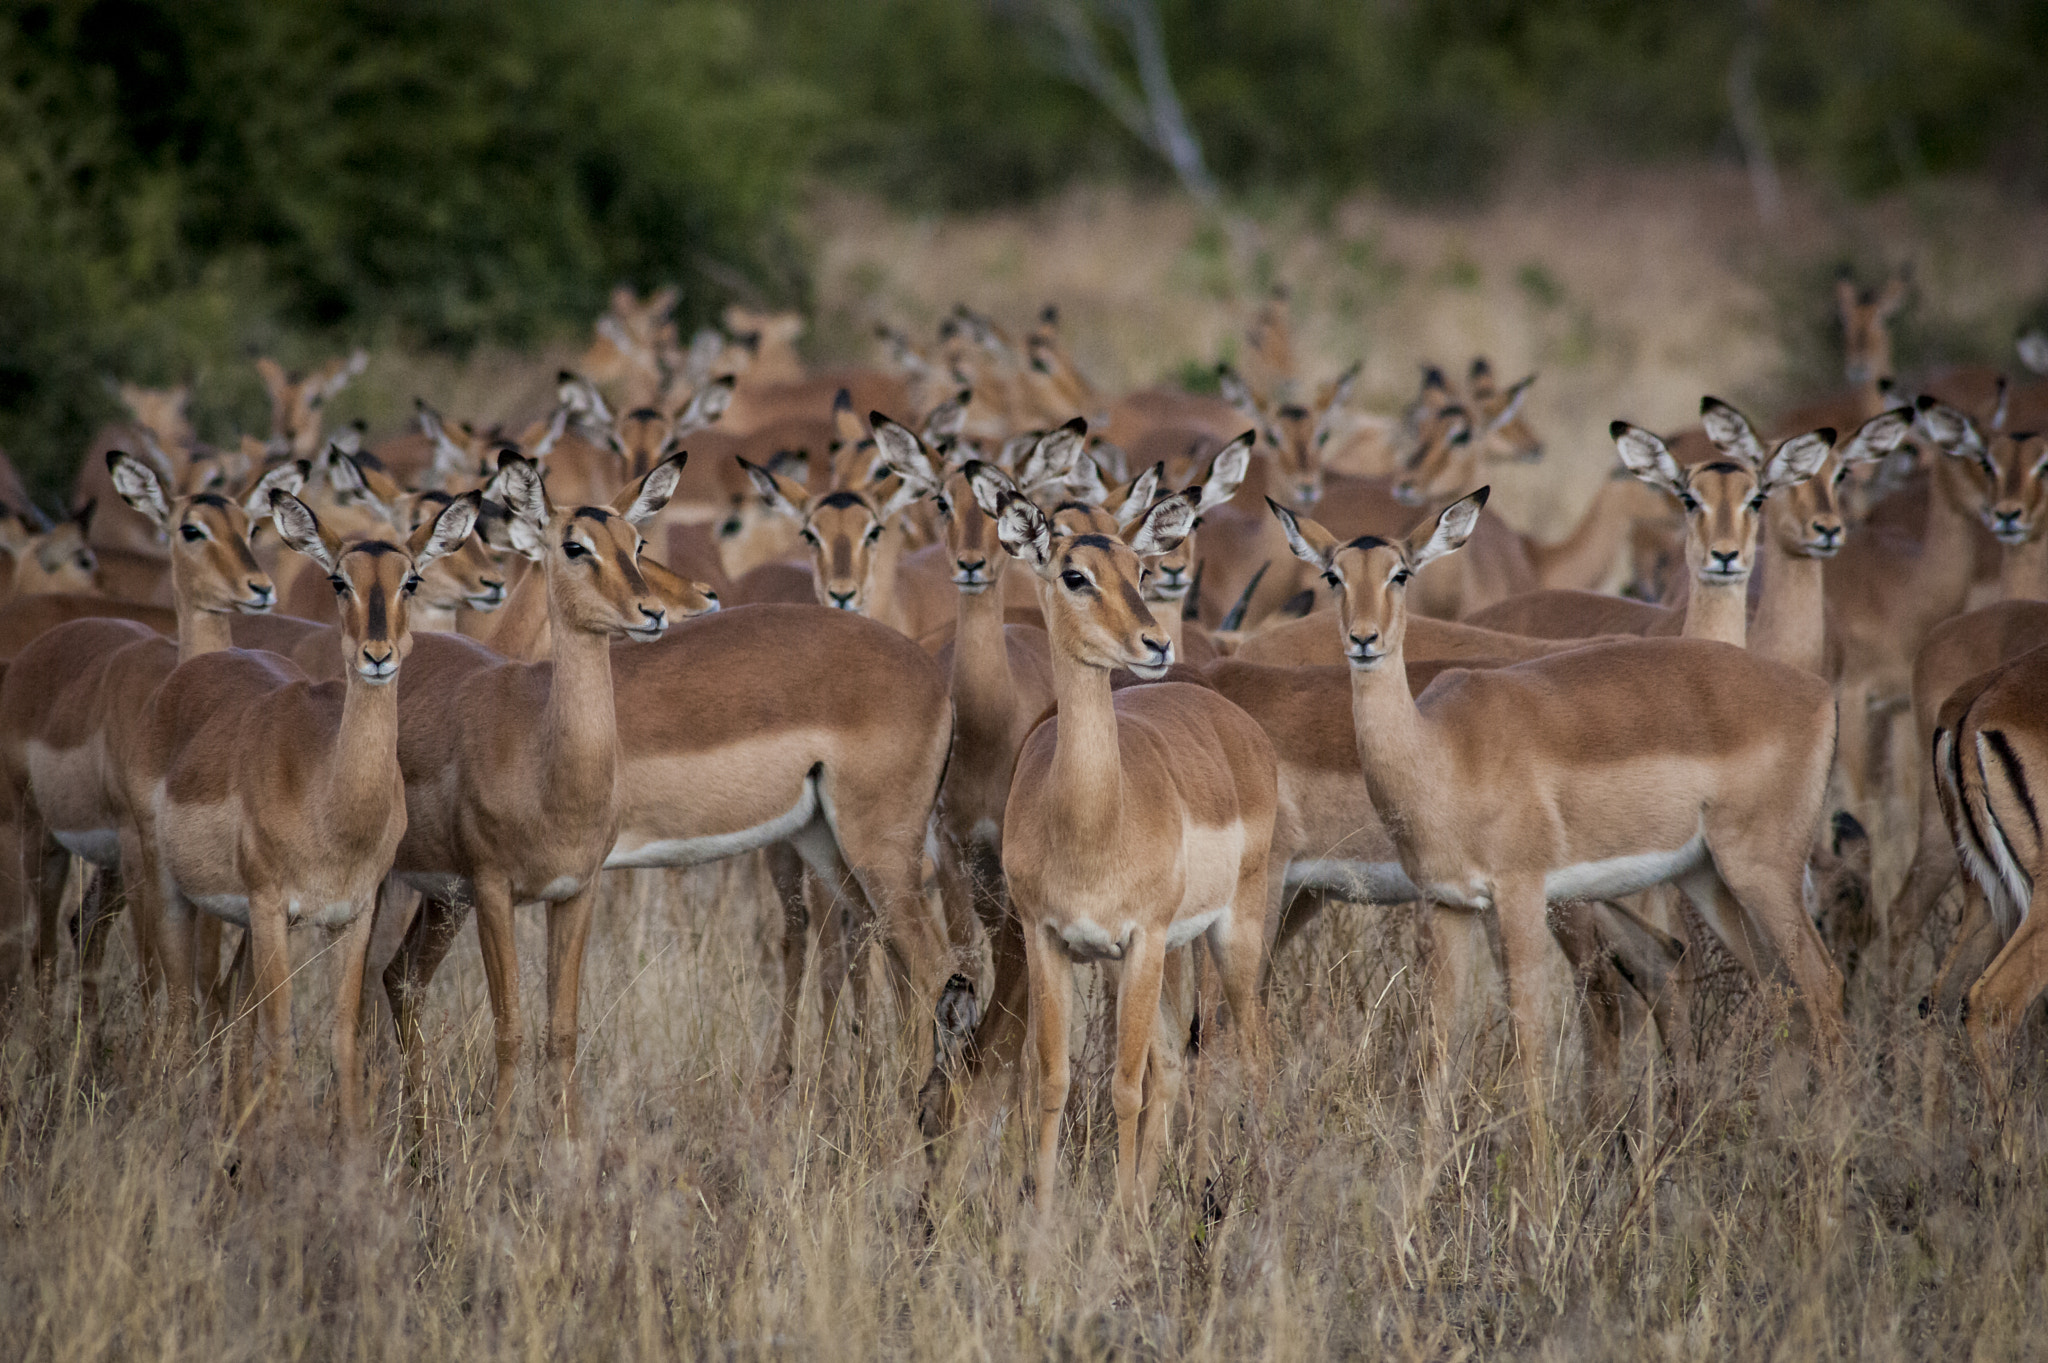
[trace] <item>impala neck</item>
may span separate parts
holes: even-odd
[[[1050,834],[1062,857],[1092,860],[1113,855],[1115,830],[1120,827],[1123,803],[1121,761],[1109,671],[1079,663],[1055,646],[1052,655],[1053,684],[1058,707],[1056,745],[1049,777],[1057,797],[1052,806]]]
[[[592,804],[612,801],[617,755],[617,739],[610,659],[611,637],[575,628],[568,620],[566,583],[549,573],[547,585],[552,664],[551,683],[540,737],[549,803],[566,817],[586,811]]]
[[[1592,589],[1606,581],[1634,520],[1629,511],[1642,485],[1624,471],[1604,481],[1587,511],[1564,540],[1550,545],[1531,543],[1527,546],[1540,585],[1547,587],[1570,587]]]
[[[1421,869],[1413,861],[1418,836],[1434,791],[1445,777],[1443,745],[1409,689],[1405,664],[1405,624],[1392,651],[1372,670],[1350,669],[1354,736],[1368,792],[1411,876]]]
[[[1747,580],[1731,584],[1702,582],[1694,575],[1685,608],[1683,637],[1714,640],[1745,648],[1747,639]]]
[[[2048,535],[2038,535],[2021,546],[2004,548],[2002,552],[2000,582],[2002,600],[2048,600]]]
[[[1007,736],[1014,716],[1016,689],[1005,634],[1005,604],[1002,573],[999,567],[989,585],[978,594],[961,593],[958,603],[950,688],[955,710],[955,723],[962,737]],[[1000,561],[991,555],[991,567]]]
[[[1155,622],[1168,637],[1172,646],[1174,662],[1184,661],[1184,621],[1182,601],[1147,601],[1147,606]]]
[[[464,631],[509,660],[537,661],[546,656],[545,640],[549,625],[550,593],[544,572],[538,565],[528,564],[497,611],[489,613],[465,612],[460,618],[468,625]]]
[[[897,571],[906,533],[900,517],[886,527],[874,547],[869,565],[870,589],[867,609],[864,613],[870,618],[900,628],[901,623],[897,614]]]
[[[176,613],[178,632],[178,654],[180,663],[205,654],[232,648],[231,618],[227,613],[209,611],[186,605],[181,601]]]
[[[1754,654],[1819,675],[1825,674],[1825,560],[1784,551],[1774,536],[1766,534],[1760,552],[1763,580],[1755,619],[1749,630],[1748,647]]]
[[[398,730],[397,679],[383,685],[368,684],[351,665],[345,675],[345,693],[339,729],[334,736],[324,812],[319,825],[332,835],[336,846],[345,847],[355,840],[374,840],[384,832],[392,815],[393,789],[398,780],[397,753]]]

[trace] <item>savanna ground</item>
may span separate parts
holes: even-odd
[[[1271,1001],[1276,1063],[1263,1101],[1222,1121],[1219,1219],[1178,1152],[1146,1228],[1109,1212],[1113,1141],[1097,1008],[1078,1072],[1060,1207],[1041,1217],[1023,1200],[1024,1122],[957,1139],[936,1181],[914,1135],[883,988],[857,1034],[844,1016],[783,1094],[768,1083],[780,927],[743,871],[621,877],[602,904],[586,967],[581,1055],[586,1135],[552,1135],[537,1083],[522,1083],[517,1131],[499,1148],[487,1136],[492,1052],[482,969],[466,937],[430,997],[432,1141],[414,1152],[397,1117],[390,1046],[373,1050],[379,1124],[352,1152],[331,1138],[324,1008],[333,975],[319,934],[302,933],[296,991],[304,1110],[255,1123],[224,1109],[212,1064],[151,1054],[140,993],[115,989],[101,1033],[76,1025],[68,978],[48,1015],[17,1007],[0,1044],[0,1310],[11,1355],[34,1359],[521,1356],[1314,1357],[2028,1357],[2048,1350],[2036,1325],[2048,1255],[2040,1070],[2027,1064],[2005,1129],[1994,1128],[1958,1055],[1929,1048],[1913,1009],[1852,990],[1852,1052],[1840,1075],[1816,1076],[1795,1045],[1784,998],[1729,978],[1705,1000],[1703,1101],[1677,1122],[1654,1084],[1612,1093],[1594,1121],[1564,1078],[1555,1157],[1533,1163],[1495,1026],[1454,1096],[1455,1133],[1431,1134],[1420,1091],[1427,1053],[1412,911],[1331,911],[1276,963]],[[1263,283],[1293,286],[1303,351],[1322,373],[1364,355],[1363,407],[1392,408],[1423,358],[1542,372],[1531,405],[1551,450],[1543,466],[1505,471],[1495,500],[1517,523],[1561,533],[1611,461],[1607,420],[1686,425],[1703,390],[1762,408],[1830,380],[1826,285],[1834,264],[1914,261],[1920,282],[1901,362],[1997,355],[2048,283],[2042,216],[1972,187],[1854,207],[1801,198],[1778,237],[1760,244],[1739,178],[1672,174],[1523,186],[1485,212],[1447,216],[1352,202],[1320,212],[1276,203],[1226,232],[1173,205],[1085,193],[1034,213],[911,221],[867,200],[829,199],[815,208],[820,356],[860,356],[874,320],[928,326],[956,297],[1007,320],[1057,300],[1075,353],[1105,388],[1172,378],[1225,355]],[[463,369],[380,355],[352,403],[389,425],[417,389],[447,410],[490,420],[538,408],[561,356],[480,356]],[[1895,884],[1910,792],[1901,790],[1878,837],[1878,901]],[[542,998],[538,915],[520,923],[528,1017]],[[1924,1123],[1927,1081],[1954,1077],[1953,1112]],[[109,952],[117,980],[134,976],[125,940]]]

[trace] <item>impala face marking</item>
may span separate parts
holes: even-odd
[[[293,492],[304,485],[310,470],[305,460],[281,464],[264,473],[240,504],[218,494],[205,491],[172,503],[153,470],[119,450],[108,455],[109,471],[116,490],[134,508],[165,532],[170,547],[173,581],[190,604],[202,612],[260,614],[269,611],[278,599],[274,582],[260,566],[248,546],[254,514],[269,515],[272,491]]]

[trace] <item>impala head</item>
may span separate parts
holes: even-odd
[[[465,422],[449,425],[434,408],[415,397],[415,421],[418,431],[431,442],[433,451],[429,467],[429,481],[444,487],[450,480],[467,480],[489,477],[495,468],[489,457],[496,443]]]
[[[345,543],[304,502],[282,489],[269,493],[272,513],[281,541],[325,569],[335,590],[345,664],[355,679],[379,687],[396,679],[400,663],[411,646],[409,616],[412,599],[421,584],[421,573],[471,537],[482,495],[475,490],[451,501],[399,544],[382,538]]]
[[[56,592],[92,593],[97,587],[98,559],[87,537],[96,504],[88,499],[71,516],[53,526],[27,535],[18,550],[14,589],[17,593]]]
[[[190,386],[184,384],[162,389],[145,388],[122,381],[116,392],[137,425],[145,429],[166,449],[188,448],[196,438],[188,413]]]
[[[171,500],[154,469],[130,455],[115,450],[107,456],[113,486],[126,502],[165,534],[169,545],[174,596],[180,602],[207,613],[264,613],[276,602],[275,584],[257,563],[248,543],[253,524],[257,517],[269,518],[272,491],[297,492],[310,476],[306,461],[283,462],[261,473],[239,503],[215,492],[203,492]]]
[[[2048,516],[2048,490],[2043,487],[2043,473],[2048,470],[2048,435],[2000,430],[2005,405],[2002,386],[1999,416],[1993,419],[1993,430],[1987,435],[1970,416],[1953,407],[1924,396],[1919,403],[1922,423],[1937,447],[1970,470],[1980,518],[1997,540],[2011,548],[2027,544],[2038,536]]]
[[[596,322],[594,342],[577,364],[577,370],[603,385],[631,378],[659,377],[658,354],[664,328],[673,326],[668,319],[680,296],[674,288],[658,289],[642,300],[631,288],[622,287],[613,290],[608,311]]]
[[[1768,455],[1747,421],[1732,407],[1710,396],[1702,401],[1702,423],[1721,457],[1690,466],[1680,465],[1659,436],[1617,420],[1609,428],[1624,465],[1640,479],[1677,497],[1686,515],[1686,562],[1699,583],[1724,586],[1746,582],[1752,570],[1766,499],[1774,492],[1809,479],[1820,469],[1834,444],[1835,432],[1828,428],[1787,440]]]
[[[667,606],[646,580],[638,561],[645,544],[637,528],[661,512],[678,485],[686,453],[678,451],[621,490],[608,506],[555,507],[547,497],[537,463],[506,451],[493,486],[499,490],[512,517],[512,536],[523,552],[536,555],[545,572],[553,608],[578,632],[647,641],[661,637],[668,624]]]
[[[506,577],[484,534],[486,507],[479,504],[474,533],[464,539],[452,550],[441,555],[421,570],[417,599],[423,605],[446,610],[465,605],[480,612],[494,611],[503,604],[507,593]],[[430,490],[411,495],[404,503],[405,526],[410,535],[437,518],[457,499],[446,492]],[[501,504],[489,504],[501,522],[507,515]]]
[[[841,487],[812,498],[803,484],[743,459],[738,460],[769,509],[795,521],[812,556],[816,589],[820,605],[864,614],[870,607],[874,591],[874,569],[883,536],[893,518],[919,496],[920,488],[889,473],[856,487]],[[878,413],[873,415],[879,443],[882,424],[897,425]],[[916,438],[899,426],[905,436]]]
[[[1906,269],[1896,271],[1881,288],[1860,288],[1846,270],[1836,277],[1836,294],[1839,318],[1843,330],[1845,375],[1850,383],[1863,384],[1892,373],[1891,321],[1905,300],[1909,279]]]
[[[1471,416],[1463,406],[1452,405],[1421,413],[1416,422],[1416,444],[1404,460],[1403,470],[1391,488],[1393,497],[1404,505],[1421,506],[1468,485],[1477,464]]]
[[[1193,527],[1197,497],[1186,491],[1169,494],[1148,507],[1121,536],[1096,532],[1062,534],[1040,508],[1023,496],[978,475],[988,466],[969,464],[969,478],[979,497],[988,488],[997,499],[981,508],[995,517],[998,539],[1009,554],[1029,566],[1041,579],[1040,601],[1055,654],[1101,670],[1128,669],[1144,680],[1160,679],[1174,660],[1171,639],[1153,617],[1141,594],[1145,573],[1143,561],[1170,552]]]
[[[367,354],[359,349],[346,358],[337,358],[302,375],[290,374],[270,357],[259,358],[255,363],[271,400],[273,437],[288,441],[295,456],[309,457],[320,447],[321,409],[367,367]]]
[[[611,443],[624,460],[628,475],[639,477],[674,451],[674,422],[657,408],[643,407],[620,415],[612,430]]]
[[[1247,431],[1225,446],[1211,460],[1200,482],[1185,489],[1196,497],[1196,517],[1187,535],[1176,546],[1150,561],[1145,593],[1148,600],[1174,602],[1184,601],[1194,585],[1196,572],[1195,533],[1202,525],[1202,517],[1233,499],[1248,473],[1256,433]]]
[[[1345,654],[1352,669],[1371,672],[1402,645],[1406,626],[1406,593],[1413,576],[1430,562],[1463,546],[1475,529],[1491,488],[1484,487],[1455,502],[1400,541],[1365,535],[1341,544],[1325,527],[1268,499],[1269,507],[1282,524],[1295,555],[1319,570],[1337,594]]]
[[[1253,425],[1268,448],[1282,488],[1293,501],[1310,506],[1319,499],[1324,486],[1323,451],[1333,432],[1333,417],[1349,398],[1362,366],[1356,362],[1323,391],[1313,407],[1290,401],[1268,411],[1239,377],[1225,365],[1218,370],[1221,392]]]
[[[1812,477],[1792,485],[1767,500],[1765,529],[1781,552],[1790,557],[1832,558],[1841,548],[1847,533],[1840,498],[1855,469],[1876,465],[1901,446],[1914,425],[1911,408],[1898,408],[1869,419],[1849,439],[1832,449]]]

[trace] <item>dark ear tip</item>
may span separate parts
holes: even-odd
[[[871,410],[867,416],[870,426],[878,428],[886,424],[891,425],[896,424],[888,417],[876,410]],[[848,396],[845,390],[841,389],[841,396]],[[850,409],[850,399],[847,405]]]
[[[1924,413],[1932,409],[1938,401],[1932,394],[1922,394],[1914,402],[1915,409],[1919,412]]]
[[[1713,395],[1706,395],[1701,398],[1700,409],[1702,416],[1712,409],[1729,406],[1724,401]]]
[[[1472,495],[1476,506],[1482,508],[1486,505],[1490,495],[1490,485],[1484,485]]]
[[[853,405],[850,389],[843,386],[836,391],[833,405],[835,411],[845,410],[850,411]]]
[[[1085,417],[1077,415],[1064,424],[1062,429],[1078,435],[1085,435],[1088,429]]]
[[[1836,441],[1838,432],[1834,427],[1823,427],[1816,430],[1815,434],[1827,444],[1832,446]]]
[[[126,451],[118,449],[111,449],[106,452],[105,460],[110,474],[118,464],[121,459],[129,457]]]
[[[1630,423],[1624,420],[1616,419],[1610,423],[1609,434],[1611,439],[1618,440],[1630,429]]]

